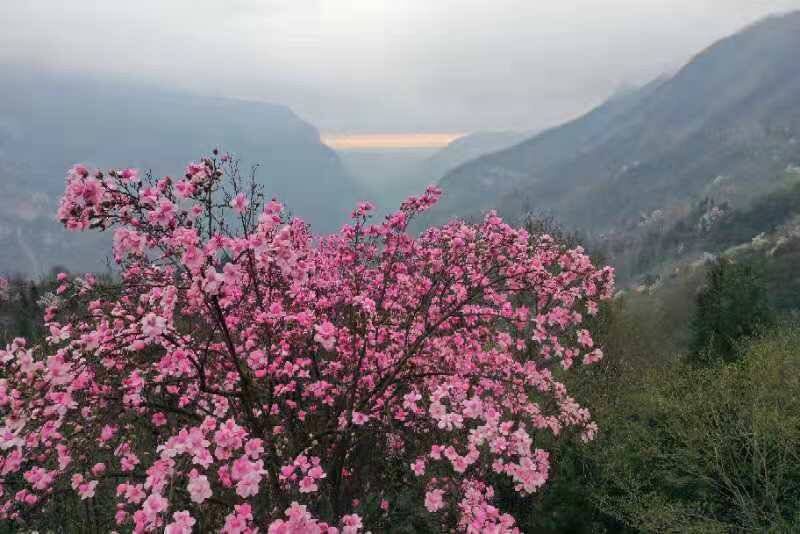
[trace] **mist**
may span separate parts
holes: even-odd
[[[5,22],[0,38],[0,61],[51,70],[129,80],[214,96],[234,97],[285,104],[324,132],[465,132],[486,129],[536,130],[582,113],[624,86],[641,84],[665,72],[675,71],[703,47],[769,14],[800,8],[800,0],[675,0],[670,2],[621,0],[530,1],[526,0],[349,0],[239,0],[222,2],[206,0],[143,0],[136,2],[77,0],[5,0],[0,7],[0,19]]]

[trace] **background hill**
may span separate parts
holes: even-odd
[[[339,155],[348,170],[355,178],[370,199],[377,204],[380,210],[386,212],[397,208],[400,202],[409,196],[419,194],[429,185],[435,183],[449,171],[468,161],[513,145],[527,137],[525,133],[513,131],[480,131],[458,138],[442,149],[427,149],[339,150]]]
[[[517,217],[529,211],[549,211],[567,225],[593,234],[637,228],[642,218],[658,210],[663,214],[683,213],[689,205],[711,194],[738,207],[779,185],[783,171],[800,161],[800,74],[795,57],[800,45],[800,12],[766,19],[718,42],[701,53],[674,75],[614,97],[580,118],[544,132],[510,148],[479,158],[450,172],[439,182],[446,194],[427,222],[438,222],[451,215],[468,215],[496,207],[507,217]]]
[[[57,75],[10,67],[0,88],[0,228],[0,246],[5,251],[0,260],[0,272],[22,272],[36,277],[52,267],[54,261],[79,270],[99,268],[90,258],[97,257],[97,243],[87,236],[65,236],[53,219],[55,204],[63,189],[65,169],[77,162],[103,167],[133,166],[162,175],[182,173],[185,165],[218,146],[242,157],[243,169],[259,163],[258,177],[268,191],[283,201],[295,213],[311,223],[319,231],[332,231],[345,221],[357,198],[356,186],[335,153],[321,143],[316,129],[296,116],[289,108],[273,104],[173,93],[137,85]]]
[[[426,175],[439,178],[463,164],[479,157],[508,148],[530,137],[529,133],[508,130],[504,131],[487,131],[477,131],[457,139],[444,148],[436,152],[424,162],[423,168]]]
[[[342,149],[337,152],[347,170],[354,178],[368,200],[374,203],[380,213],[387,213],[398,208],[401,201],[412,194],[417,194],[430,184],[435,183],[441,175],[430,175],[424,171],[425,162],[439,149],[406,148],[402,149]]]

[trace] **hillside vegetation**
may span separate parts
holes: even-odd
[[[546,131],[508,149],[479,158],[452,171],[439,182],[446,196],[428,221],[439,221],[453,215],[463,216],[497,207],[504,216],[517,217],[529,211],[545,210],[556,215],[565,224],[594,234],[636,227],[643,213],[674,210],[700,200],[710,191],[723,187],[731,202],[737,207],[772,187],[786,168],[800,163],[800,71],[796,67],[796,52],[800,47],[800,12],[765,20],[719,42],[697,55],[675,75],[656,80],[642,88],[618,95],[579,119]]]

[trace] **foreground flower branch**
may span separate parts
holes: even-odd
[[[60,303],[47,309],[45,318],[50,334],[44,346],[30,347],[20,338],[0,354],[0,517],[31,523],[54,496],[73,491],[85,501],[112,494],[118,530],[184,532],[218,530],[225,532],[355,532],[386,529],[396,500],[410,498],[434,523],[469,532],[515,532],[515,519],[497,507],[495,485],[504,483],[523,496],[537,491],[548,479],[548,453],[536,445],[541,432],[592,439],[597,427],[553,375],[554,368],[593,363],[603,356],[581,324],[613,290],[613,270],[595,268],[581,249],[566,250],[547,236],[534,236],[509,226],[491,212],[476,226],[455,221],[412,238],[406,231],[409,220],[435,203],[440,193],[435,188],[407,201],[381,224],[369,224],[371,206],[362,203],[338,234],[315,239],[300,218],[289,219],[279,202],[267,200],[252,176],[244,177],[230,158],[216,155],[189,166],[181,179],[141,177],[134,169],[91,173],[80,165],[70,170],[58,217],[72,230],[114,230],[114,257],[121,266],[121,287],[112,294],[89,277],[61,278]]]

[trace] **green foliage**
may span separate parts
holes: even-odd
[[[768,302],[766,289],[755,266],[749,263],[735,263],[726,259],[721,259],[715,263],[707,273],[707,284],[697,296],[696,310],[691,323],[692,338],[690,345],[690,357],[697,363],[720,359],[732,359],[736,357],[736,344],[740,339],[754,335],[758,328],[772,323],[772,312]]]
[[[633,279],[646,273],[658,272],[667,264],[683,258],[695,257],[707,252],[718,256],[730,248],[750,244],[756,236],[772,234],[791,221],[800,211],[800,183],[790,178],[789,173],[784,173],[783,186],[756,197],[748,206],[735,209],[725,202],[716,203],[710,198],[706,198],[687,209],[686,213],[665,226],[648,226],[633,235],[627,235],[618,242],[606,242],[605,246],[613,249],[617,267],[623,281]],[[717,218],[710,220],[707,215],[716,209],[718,214]]]
[[[599,476],[592,482],[592,499],[596,507],[641,532],[796,532],[800,526],[800,355],[800,325],[792,323],[770,331],[768,336],[748,343],[739,362],[719,362],[703,369],[680,362],[640,374],[620,390],[613,410],[606,411],[601,421],[604,431],[595,448]]]
[[[15,337],[23,337],[34,340],[41,339],[43,331],[43,323],[42,319],[43,309],[39,302],[43,293],[48,290],[48,286],[53,286],[52,282],[35,283],[19,279],[10,280],[9,296],[7,300],[0,302],[0,343],[3,347]]]
[[[628,402],[629,382],[652,366],[663,366],[676,359],[674,354],[680,342],[675,340],[675,332],[662,328],[665,321],[685,325],[688,321],[688,308],[681,296],[692,289],[682,285],[671,288],[670,298],[646,294],[631,294],[603,304],[598,314],[589,321],[596,343],[603,347],[606,357],[597,364],[565,377],[569,391],[582,404],[591,407],[593,415],[600,426],[600,436],[595,442],[583,443],[578,440],[562,440],[557,443],[543,442],[552,452],[552,468],[549,486],[530,500],[516,503],[515,512],[525,533],[547,534],[563,532],[576,533],[621,533],[638,531],[595,503],[594,491],[604,472],[601,462],[608,461],[602,453],[608,446],[607,435],[614,432],[611,416],[622,402]],[[513,492],[499,492],[502,498],[509,499]]]
[[[595,441],[586,445],[567,440],[553,449],[552,484],[531,503],[525,520],[521,522],[525,532],[539,533],[662,532],[794,532],[800,528],[800,391],[800,323],[785,324],[759,339],[739,339],[731,351],[705,366],[690,365],[681,355],[686,353],[696,292],[708,275],[705,269],[694,269],[666,281],[655,291],[630,292],[604,305],[591,326],[596,339],[607,355],[599,364],[585,369],[568,382],[569,391],[580,402],[590,407],[601,431]]]

